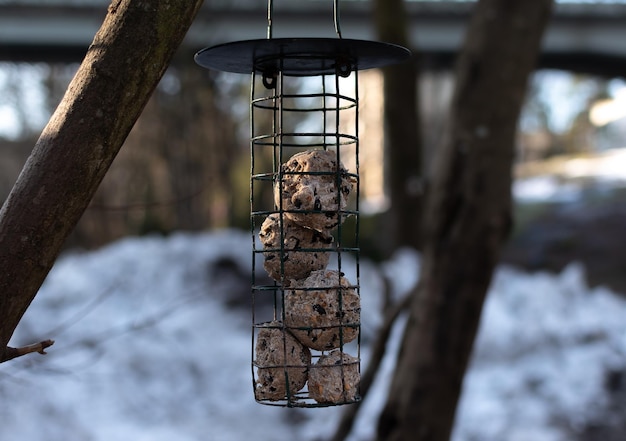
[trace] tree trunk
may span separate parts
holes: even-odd
[[[503,244],[511,227],[511,170],[514,151],[514,137],[529,75],[533,70],[542,34],[551,11],[551,0],[478,0],[457,67],[457,82],[450,115],[447,136],[437,154],[425,219],[423,266],[421,280],[410,307],[410,314],[389,395],[378,425],[378,441],[444,441],[449,439],[463,379],[479,322],[483,301]]]
[[[82,214],[170,61],[202,3],[202,0],[149,2],[134,0],[114,0],[103,23],[59,106],[43,131],[8,198],[0,211],[0,362],[5,361],[10,337],[52,266],[65,240]]]
[[[406,245],[419,249],[421,232],[420,225],[423,194],[423,184],[422,161],[418,109],[418,76],[417,57],[414,50],[410,60],[404,63],[383,68],[384,90],[385,175],[390,196],[391,207],[385,219],[385,229],[390,236],[386,242],[386,255],[399,247]],[[382,41],[408,47],[410,43],[404,0],[375,0],[375,14],[378,37]]]

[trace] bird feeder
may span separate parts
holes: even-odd
[[[250,119],[251,131],[250,143],[251,163],[250,190],[252,253],[252,385],[255,399],[262,404],[293,407],[319,407],[354,403],[360,399],[360,334],[361,322],[359,256],[359,110],[358,71],[398,63],[411,55],[407,49],[392,44],[342,38],[339,22],[339,0],[334,0],[333,16],[336,34],[335,38],[272,38],[273,1],[268,0],[268,38],[227,43],[203,49],[195,55],[195,61],[204,68],[251,75]],[[256,271],[261,264],[265,271]]]

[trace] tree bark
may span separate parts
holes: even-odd
[[[59,106],[44,129],[9,196],[0,211],[0,362],[6,360],[9,340],[24,313],[33,299],[59,253],[64,242],[85,209],[169,63],[201,5],[203,0],[147,2],[136,0],[114,0],[103,23]]]
[[[447,136],[437,154],[433,179],[426,210],[422,278],[411,303],[410,314],[389,395],[378,424],[378,441],[444,441],[449,439],[465,372],[479,322],[483,302],[502,246],[511,227],[511,170],[514,153],[514,137],[529,75],[533,70],[542,34],[551,10],[551,0],[478,0],[457,66],[457,82],[450,115]]]
[[[422,157],[418,111],[419,78],[416,51],[408,62],[383,68],[384,94],[385,172],[391,204],[390,210],[385,218],[385,230],[391,235],[386,242],[386,254],[391,254],[395,249],[406,245],[416,248],[420,248],[421,238],[421,213],[423,193]],[[409,47],[410,43],[404,0],[375,0],[375,8],[376,28],[381,41]]]

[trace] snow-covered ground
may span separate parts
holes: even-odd
[[[322,440],[333,432],[342,408],[292,409],[256,404],[252,395],[250,294],[251,240],[249,232],[224,230],[197,234],[178,233],[168,237],[128,238],[93,252],[67,254],[59,259],[17,330],[12,343],[15,347],[49,338],[57,341],[46,356],[32,354],[0,365],[0,440],[57,441],[159,441]],[[572,441],[583,428],[614,417],[616,393],[626,397],[626,299],[606,289],[587,287],[583,266],[573,263],[558,274],[524,272],[508,267],[498,267],[485,305],[482,322],[458,412],[453,441]],[[419,255],[402,249],[380,267],[361,259],[362,331],[362,360],[367,365],[370,341],[380,323],[382,274],[390,278],[397,298],[415,285],[419,271]],[[398,320],[378,378],[362,407],[351,441],[371,440],[392,370],[404,320]],[[578,200],[582,191],[570,181],[541,176],[518,182],[513,190],[517,200]],[[612,182],[626,181],[626,150],[616,150],[592,163],[569,163],[569,177],[592,176]],[[345,259],[344,268],[354,267]]]
[[[291,409],[256,404],[252,394],[250,314],[245,301],[250,264],[250,235],[244,231],[227,230],[198,234],[175,234],[169,237],[128,238],[94,252],[68,254],[59,259],[19,327],[12,345],[26,344],[48,338],[57,340],[46,356],[34,354],[0,365],[0,440],[58,441],[103,440],[163,441],[317,440],[333,432],[341,408]],[[626,301],[605,288],[589,289],[585,284],[583,268],[573,263],[560,274],[524,273],[511,268],[499,268],[487,300],[474,358],[465,384],[454,441],[565,441],[588,421],[596,420],[609,401],[605,386],[607,371],[626,370]],[[380,267],[361,261],[363,309],[362,363],[367,363],[368,343],[378,324],[382,272],[393,278],[398,295],[415,283],[419,261],[418,256],[405,250]],[[393,335],[392,351],[383,364],[380,377],[366,401],[351,440],[370,440],[393,366],[393,358],[401,330],[399,324]],[[245,279],[236,276],[237,268],[223,262],[236,263]]]

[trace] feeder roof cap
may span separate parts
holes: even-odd
[[[227,43],[205,48],[196,53],[194,59],[200,66],[210,69],[234,73],[250,74],[254,72],[265,73],[281,72],[285,75],[294,76],[311,76],[337,73],[338,68],[351,71],[382,67],[399,63],[408,59],[411,54],[408,49],[394,44],[372,41],[337,38],[279,38],[275,39],[267,39],[247,40]]]

